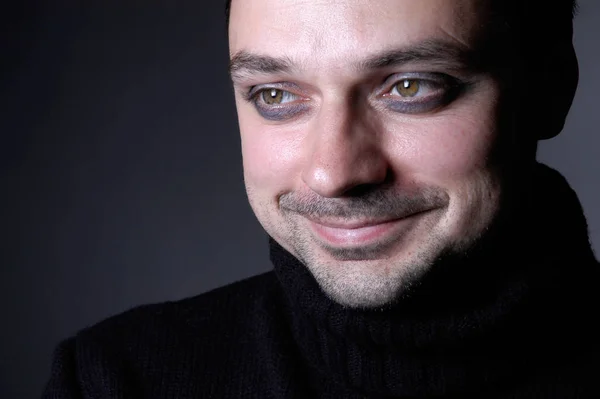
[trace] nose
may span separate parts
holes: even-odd
[[[302,178],[305,184],[316,193],[322,196],[331,198],[350,195],[355,189],[384,183],[388,175],[389,165],[382,147],[381,135],[374,120],[361,113],[357,108],[347,104],[322,106],[311,126],[311,130],[306,138],[307,154],[302,174]]]

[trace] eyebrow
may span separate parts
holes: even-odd
[[[354,64],[353,68],[360,71],[369,71],[392,67],[396,67],[411,63],[426,63],[430,65],[459,68],[464,66],[474,70],[480,66],[474,51],[466,47],[452,42],[437,40],[429,40],[404,48],[385,51],[370,56]],[[252,53],[241,49],[230,59],[229,71],[233,81],[249,75],[264,74],[289,73],[298,66],[288,57],[276,57]]]
[[[232,57],[229,64],[229,72],[233,81],[246,75],[259,74],[270,74],[290,72],[293,68],[294,63],[287,57],[280,57],[280,58],[258,54],[254,54],[244,50],[241,50]]]
[[[359,62],[357,68],[360,70],[371,70],[380,69],[388,67],[400,66],[411,63],[424,63],[445,66],[466,66],[475,67],[477,57],[474,56],[474,51],[464,46],[460,46],[452,42],[436,40],[428,40],[406,48],[387,51],[377,54]]]

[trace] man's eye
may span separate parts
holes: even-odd
[[[291,92],[283,89],[271,87],[265,87],[263,88],[253,88],[248,94],[246,98],[256,109],[260,116],[266,119],[274,121],[281,121],[288,120],[292,118],[306,110],[308,106],[302,97]]]
[[[287,91],[279,89],[273,88],[267,88],[269,89],[264,89],[259,92],[257,100],[269,106],[272,106],[284,104],[293,101],[297,99],[297,96]]]
[[[394,85],[392,89],[391,94],[398,95],[402,97],[415,97],[420,92],[421,86],[421,81],[414,79],[404,79]]]
[[[394,97],[399,97],[404,98],[408,101],[414,101],[410,98],[421,99],[442,94],[447,88],[445,82],[441,82],[423,79],[408,78],[402,79],[396,82],[385,96]]]
[[[381,96],[389,109],[396,112],[408,114],[415,114],[431,112],[450,103],[459,93],[462,86],[457,80],[445,75],[437,74],[429,74],[425,78],[417,77],[402,77],[398,80],[393,81],[391,87]]]

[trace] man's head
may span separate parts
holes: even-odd
[[[266,231],[307,266],[327,294],[341,304],[356,307],[373,307],[390,303],[431,268],[443,254],[468,252],[485,234],[506,202],[508,189],[517,169],[525,176],[534,156],[524,147],[533,146],[538,135],[529,131],[531,114],[542,107],[524,104],[522,98],[534,98],[528,91],[539,86],[522,80],[528,70],[532,81],[538,77],[514,40],[505,39],[517,31],[531,30],[499,21],[497,0],[327,0],[234,0],[231,6],[229,33],[231,64],[242,142],[245,181],[251,206]],[[557,88],[563,101],[560,111],[566,115],[574,88]],[[503,16],[515,12],[504,1]]]

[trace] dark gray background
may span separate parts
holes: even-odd
[[[228,59],[222,1],[166,2],[109,6],[104,2],[76,6],[32,5],[4,14],[0,85],[0,164],[2,168],[2,230],[1,307],[0,398],[38,398],[49,373],[51,354],[58,341],[93,323],[138,304],[183,298],[269,269],[266,238],[247,204],[242,181],[241,156],[234,105],[226,70]],[[581,84],[564,134],[542,145],[539,158],[563,172],[579,194],[589,220],[591,239],[597,251],[600,247],[600,232],[598,135],[600,79],[599,74],[600,1],[584,0],[576,24],[576,42],[581,68]]]

